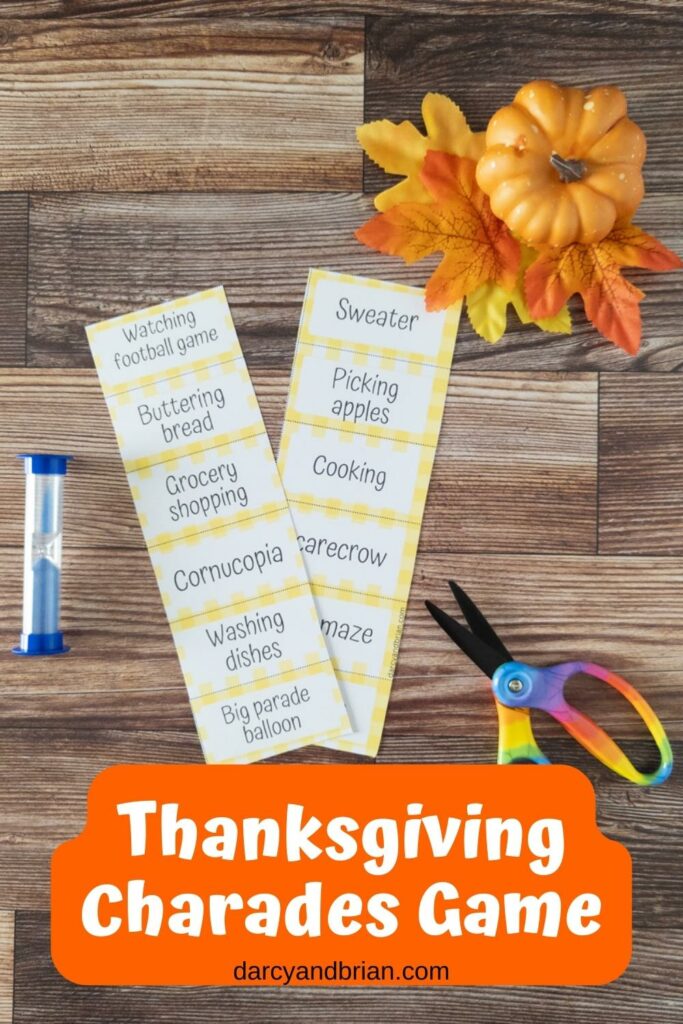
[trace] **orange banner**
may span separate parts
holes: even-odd
[[[627,968],[631,947],[631,862],[627,849],[603,836],[596,827],[594,791],[584,775],[566,766],[401,765],[123,766],[106,769],[92,784],[84,833],[56,849],[52,864],[52,957],[59,972],[76,983],[91,985],[438,985],[607,984]]]

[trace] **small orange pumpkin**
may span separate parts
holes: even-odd
[[[574,242],[593,243],[607,236],[617,221],[631,216],[643,197],[644,187],[641,171],[646,151],[645,137],[638,125],[626,117],[627,105],[623,93],[615,86],[601,86],[585,91],[574,87],[564,88],[551,81],[532,81],[519,90],[513,103],[494,114],[486,130],[485,151],[477,165],[477,182],[490,199],[492,210],[516,234],[532,246],[563,246]]]

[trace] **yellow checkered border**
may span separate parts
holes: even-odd
[[[257,510],[241,512],[232,516],[215,517],[198,527],[189,527],[174,533],[160,533],[147,541],[147,546],[150,551],[163,549],[167,551],[179,546],[191,547],[197,544],[208,534],[212,534],[217,537],[221,537],[233,530],[242,531],[249,530],[255,521],[262,519],[269,521],[279,518],[283,514],[289,511],[289,506],[280,502],[273,502],[261,506]]]
[[[199,722],[197,712],[210,704],[222,703],[240,696],[235,693],[209,695],[190,700],[198,735],[201,743],[206,763],[250,763],[261,759],[265,756],[271,757],[312,744],[323,744],[336,736],[349,732],[350,724],[339,688],[331,684],[329,694],[338,716],[337,723],[329,729],[304,736],[290,735],[280,743],[274,743],[270,738],[244,755],[225,758],[208,746],[207,730]],[[333,684],[333,677],[322,669],[311,666],[300,674],[297,680],[325,675]],[[269,682],[258,688],[265,689],[275,684]],[[323,685],[321,680],[317,685]]]
[[[154,470],[166,462],[148,466],[134,474],[136,479],[129,478],[129,486],[135,503],[140,524],[145,532],[145,537],[148,548],[168,545],[216,530],[222,526],[258,517],[262,512],[270,512],[283,506],[282,500],[266,503],[246,509],[240,509],[231,514],[217,516],[175,531],[161,533],[147,536],[148,518],[142,507],[141,489],[140,482],[154,477]],[[194,468],[206,462],[210,453],[217,459],[233,456],[235,445],[242,445],[247,449],[258,449],[258,457],[264,459],[272,459],[272,450],[264,428],[258,432],[238,441],[232,439],[225,443],[211,446],[184,458],[189,458]],[[281,495],[282,487],[277,467],[273,464],[271,481],[274,494]],[[173,459],[170,466],[183,459]]]
[[[368,734],[357,740],[352,732],[348,737],[340,735],[325,741],[321,744],[327,748],[374,758],[378,753],[382,737],[384,724],[391,690],[391,680],[387,685],[375,686],[375,699]],[[338,673],[338,678],[342,681],[357,682],[343,673]]]
[[[291,659],[282,659],[268,667],[260,666],[226,674],[226,679],[214,680],[199,676],[189,670],[189,658],[182,634],[192,628],[204,628],[210,623],[205,619],[191,626],[186,623],[173,633],[177,652],[182,665],[186,683],[191,698],[204,696],[216,693],[229,693],[237,697],[253,689],[261,688],[266,682],[314,665],[319,665],[319,671],[323,671],[322,664],[329,672],[331,665],[326,645],[319,627],[319,617],[313,601],[308,601],[308,613],[314,627],[311,633],[311,641],[317,640],[316,647],[297,657],[296,663]],[[276,594],[269,600],[260,599],[256,602],[248,603],[216,611],[210,621],[236,616],[272,606],[275,602],[279,608],[287,603],[308,596],[310,591],[306,584],[280,595]],[[226,681],[228,677],[234,680],[231,684]]]
[[[312,351],[308,346],[298,344],[295,354],[285,418],[285,424],[291,423],[323,427],[355,435],[363,435],[397,442],[419,444],[436,447],[438,440],[450,374],[450,368],[427,365],[412,364],[408,366],[404,363],[400,370],[407,376],[431,376],[432,388],[426,412],[424,429],[420,431],[399,430],[370,423],[354,423],[342,421],[331,416],[317,416],[297,409],[301,384],[303,363]],[[370,357],[364,353],[357,353],[352,356],[354,366],[365,366]],[[325,349],[325,358],[332,362],[338,362],[338,350]]]
[[[215,603],[199,612],[169,621],[176,643],[181,643],[175,635],[200,625],[208,624],[219,620],[227,615],[238,615],[247,611],[258,610],[272,603],[275,598],[279,603],[299,597],[310,591],[310,585],[307,576],[305,579],[290,581],[288,585],[280,588],[272,589],[249,596],[245,596],[225,604]]]
[[[413,487],[413,498],[407,513],[399,513],[391,506],[384,507],[363,502],[349,503],[340,498],[337,502],[322,501],[315,493],[286,491],[290,504],[314,506],[325,511],[331,517],[347,513],[397,523],[413,523],[420,526],[430,482],[435,453],[435,449],[425,446],[420,451],[417,471]],[[291,444],[295,434],[306,432],[312,438],[324,439],[327,427],[305,425],[288,419],[285,423],[280,444],[278,463],[284,473]],[[349,433],[340,434],[340,440],[350,446],[367,449],[368,456],[377,451],[381,444],[390,444],[394,451],[406,451],[411,446],[407,442]]]
[[[420,523],[398,523],[394,521],[372,519],[372,521],[388,531],[403,530],[404,539],[395,584],[390,595],[393,600],[400,600],[407,597],[411,586],[420,534]],[[318,587],[351,591],[369,598],[386,598],[388,580],[362,589],[355,579],[341,575],[352,571],[350,567],[340,566],[340,576],[334,577],[309,571],[309,578],[314,589]],[[296,508],[295,523],[298,529],[303,529],[303,517],[309,514],[320,513],[327,519],[334,521],[346,516],[362,522],[372,518],[351,510],[346,507],[340,510],[322,505],[301,504],[296,498],[290,498],[290,505]],[[378,574],[385,572],[383,568],[377,570]]]
[[[166,451],[130,460],[124,460],[124,468],[128,474],[137,474],[162,463],[171,467],[176,466],[183,458],[201,455],[205,451],[252,438],[266,433],[259,413],[258,418],[250,425],[228,434],[222,434],[211,437],[208,444],[206,438],[200,441],[188,443]],[[120,440],[117,434],[117,439],[120,445]]]
[[[272,448],[264,425],[261,421],[253,432],[245,434],[244,430],[228,435],[223,435],[217,440],[212,439],[210,443],[193,452],[155,460],[135,473],[142,479],[151,477],[156,467],[169,464],[176,464],[184,459],[190,459],[193,467],[200,466],[206,462],[208,457],[213,454],[218,458],[231,457],[233,448],[238,445],[255,449],[261,446],[262,450],[259,454],[265,456],[272,456]],[[273,475],[279,486],[281,482],[277,468],[273,466]]]
[[[461,302],[452,306],[446,311],[438,351],[433,355],[426,355],[419,351],[402,350],[391,347],[379,347],[374,344],[363,344],[314,334],[309,329],[318,283],[327,280],[341,284],[356,285],[381,291],[424,296],[424,289],[354,275],[338,273],[321,269],[312,269],[309,274],[302,312],[299,331],[299,342],[320,345],[338,350],[341,349],[372,353],[386,358],[419,363],[429,363],[449,369],[452,362],[455,342],[461,311]]]
[[[269,685],[287,681],[286,677],[295,674],[297,681],[315,671],[321,673],[330,671],[330,661],[325,650],[305,652],[296,661],[285,659],[277,662],[284,667],[270,673],[264,668],[249,670],[243,670],[239,673],[232,673],[233,678],[239,675],[244,677],[242,682],[229,682],[230,674],[226,672],[226,678],[219,681],[211,682],[206,681],[195,686],[187,685],[191,700],[196,701],[220,694],[226,699],[236,698],[248,693],[257,692]]]
[[[251,380],[243,357],[241,353],[228,359],[220,360],[214,359],[195,369],[189,368],[181,373],[158,375],[151,382],[136,388],[128,388],[105,396],[113,419],[113,414],[117,409],[131,405],[140,398],[154,397],[181,390],[192,385],[219,383],[233,376],[238,378],[241,386],[250,391],[253,390]],[[250,397],[247,404],[253,410],[257,404]]]
[[[197,292],[172,300],[163,302],[111,318],[105,321],[100,321],[86,326],[85,330],[91,346],[100,334],[112,328],[134,323],[139,320],[150,318],[166,312],[178,310],[212,298],[216,298],[225,304],[226,310],[229,316],[229,308],[223,286],[215,286],[214,287]],[[232,318],[230,324],[233,330]]]
[[[274,588],[272,580],[255,586],[251,591],[246,592],[243,590],[227,591],[228,581],[223,581],[222,587],[226,592],[226,600],[220,603],[214,599],[205,602],[200,606],[185,606],[174,608],[174,603],[163,582],[166,557],[166,549],[154,548],[149,550],[150,556],[162,599],[171,623],[203,615],[218,608],[224,608],[248,600],[252,597],[268,596],[274,590],[283,590],[296,585],[307,577],[304,561],[299,548],[296,531],[287,505],[280,509],[268,514],[267,518],[272,523],[282,521],[287,543],[291,545],[292,555],[291,561],[294,575],[280,578]],[[241,527],[246,533],[254,528],[255,522],[262,522],[263,516],[258,520],[245,523]],[[233,530],[233,524],[228,524],[220,533],[227,534]],[[200,542],[202,538],[197,536],[196,543]],[[169,616],[173,609],[173,619]]]
[[[357,618],[362,617],[362,607],[377,607],[387,609],[390,614],[390,623],[387,634],[379,675],[367,672],[369,664],[359,659],[342,666],[330,651],[331,660],[338,677],[373,687],[386,685],[390,687],[395,664],[395,640],[397,631],[401,628],[406,606],[397,599],[388,598],[373,594],[366,594],[327,585],[312,583],[314,597],[329,597],[353,605]],[[319,612],[320,621],[325,617]]]
[[[190,696],[193,707],[198,709],[215,703],[219,700],[227,701],[251,694],[256,694],[281,682],[287,682],[286,676],[296,674],[296,683],[330,671],[330,661],[325,654],[318,651],[309,653],[302,657],[300,664],[289,664],[280,671],[269,675],[263,673],[251,680],[231,685],[222,685],[220,688],[201,683]],[[342,702],[341,691],[336,691],[335,702]]]
[[[123,404],[122,398],[135,391],[142,391],[144,395],[152,395],[158,393],[157,389],[160,384],[171,383],[171,389],[177,389],[187,382],[183,379],[190,376],[197,382],[203,382],[208,379],[207,372],[213,369],[226,366],[234,362],[242,361],[243,357],[238,343],[221,356],[213,355],[187,364],[182,370],[166,371],[144,375],[122,384],[113,387],[107,390],[102,386],[103,394],[107,400],[118,400],[119,404]],[[93,356],[98,373],[101,370],[103,359],[99,356]]]
[[[116,406],[122,404],[131,390],[141,388],[144,394],[155,394],[159,384],[166,382],[174,389],[184,385],[188,376],[200,382],[210,379],[215,369],[223,370],[228,363],[242,363],[238,369],[251,395],[251,405],[255,412],[253,423],[237,431],[190,443],[143,458],[123,461],[128,476],[137,475],[141,480],[150,475],[154,467],[163,464],[172,468],[186,458],[198,463],[204,460],[208,451],[220,450],[241,442],[255,445],[264,441],[271,450],[256,398],[236,334],[223,288],[219,286],[87,326],[86,331],[114,427]],[[103,362],[97,352],[103,333],[112,328],[185,307],[215,297],[225,305],[225,323],[234,336],[235,343],[228,351],[228,358],[199,360],[185,366],[181,373],[176,369],[132,379],[107,391],[102,376]],[[280,587],[260,586],[252,595],[237,591],[226,604],[208,600],[200,610],[179,609],[179,615],[172,620],[168,613],[169,603],[166,594],[162,596],[189,695],[195,686],[183,647],[182,633],[186,630],[247,609],[256,609],[272,603],[274,598],[279,602],[306,595],[310,596],[310,615],[317,625],[318,618],[288,507],[268,508],[265,515],[286,515],[290,522],[289,536],[295,548],[300,575],[282,580]],[[206,762],[212,763],[247,763],[310,744],[321,743],[350,729],[350,724],[319,628],[312,636],[319,637],[319,650],[303,654],[303,666],[295,666],[288,660],[278,677],[296,672],[296,679],[317,675],[330,691],[331,700],[338,710],[338,721],[333,727],[307,736],[291,736],[281,743],[266,742],[241,757],[222,757],[222,752],[208,749],[205,731],[195,719]],[[242,682],[231,692],[232,697],[273,685],[273,676]],[[225,693],[200,693],[194,699],[198,710],[206,700],[225,700]],[[190,539],[183,530],[183,537],[159,535],[155,540],[170,545],[182,540],[186,544]],[[217,529],[228,529],[234,526],[233,521],[220,524]],[[117,434],[117,441],[121,450],[122,438]],[[279,480],[276,468],[273,464],[274,476]],[[129,480],[133,492],[136,485]]]
[[[321,649],[308,651],[298,657],[295,664],[291,658],[287,658],[277,663],[284,667],[275,672],[263,668],[248,670],[243,669],[240,673],[226,673],[225,678],[218,681],[208,681],[193,683],[185,675],[185,681],[190,698],[194,700],[221,692],[225,698],[242,696],[246,693],[252,693],[281,681],[286,682],[285,677],[295,674],[297,679],[310,675],[313,669],[318,673],[330,671],[330,661],[325,643],[321,641]],[[236,678],[241,677],[241,682],[228,682],[229,677]]]

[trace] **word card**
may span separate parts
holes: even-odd
[[[328,648],[353,725],[353,733],[326,741],[327,746],[374,756],[379,747],[409,593],[422,518],[443,411],[460,312],[459,306],[440,313],[426,313],[421,289],[313,269],[310,274],[301,321],[278,464],[293,515]]]
[[[209,762],[249,762],[348,732],[349,721],[324,641],[289,509],[223,290],[219,287],[89,326],[86,330],[181,664],[205,758]]]

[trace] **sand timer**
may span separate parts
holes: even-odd
[[[65,653],[70,649],[65,646],[60,628],[60,607],[64,481],[71,455],[43,454],[23,454],[18,457],[24,460],[26,478],[25,505],[23,611],[22,631],[18,646],[13,648],[14,653],[22,655],[43,655]]]

